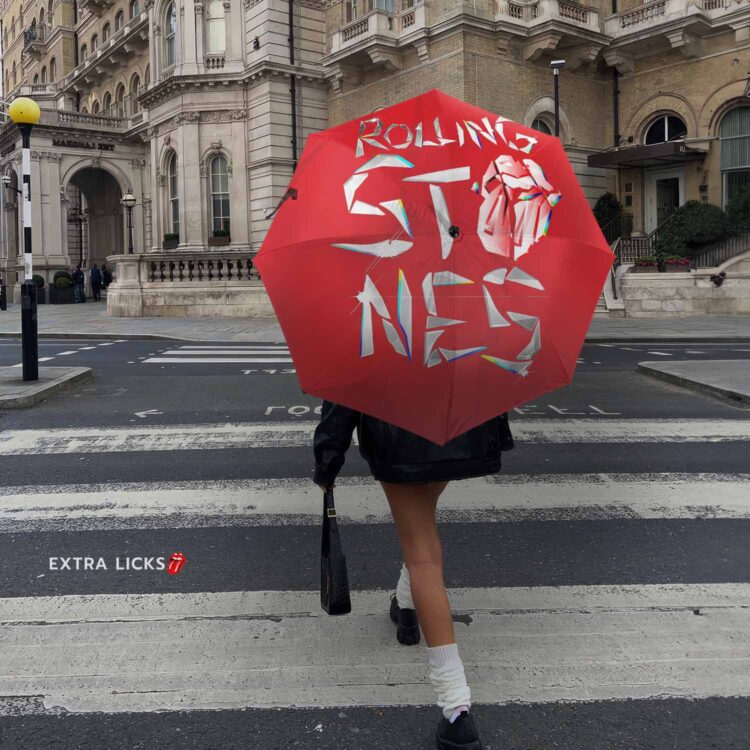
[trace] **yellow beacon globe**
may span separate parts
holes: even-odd
[[[8,108],[8,113],[11,119],[15,124],[20,125],[24,124],[31,125],[35,125],[39,122],[41,113],[38,104],[32,99],[25,97],[15,98]]]

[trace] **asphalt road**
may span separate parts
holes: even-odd
[[[0,666],[0,749],[46,748],[430,748],[438,712],[421,698],[424,675],[398,672],[398,661],[420,660],[421,651],[393,650],[369,662],[368,641],[393,638],[385,613],[399,563],[397,536],[354,448],[342,472],[340,511],[353,592],[383,598],[383,616],[355,607],[361,619],[321,618],[288,603],[318,591],[318,497],[310,487],[311,455],[303,440],[280,445],[266,435],[241,437],[254,447],[225,444],[187,447],[168,427],[213,431],[222,425],[310,426],[320,401],[302,394],[283,347],[153,341],[40,340],[42,364],[94,367],[94,377],[28,410],[0,412]],[[446,585],[467,603],[455,615],[460,639],[477,686],[475,711],[487,750],[564,748],[574,750],[747,748],[750,729],[750,640],[750,491],[750,410],[652,379],[635,371],[638,361],[661,359],[746,359],[750,343],[644,342],[586,344],[572,384],[514,411],[513,425],[544,425],[546,440],[519,440],[493,483],[457,485],[442,504]],[[116,559],[167,557],[180,549],[190,561],[179,575],[117,568]],[[362,669],[369,686],[339,685],[339,666]],[[252,676],[235,687],[233,666],[205,667],[214,651]],[[21,361],[18,343],[0,339],[0,367]],[[77,557],[106,561],[106,569],[56,569]],[[616,433],[622,422],[654,428],[624,441]],[[134,428],[145,431],[153,451],[126,443]],[[572,420],[586,421],[571,439],[555,433]],[[676,419],[699,424],[697,436],[683,437]],[[716,423],[733,427],[722,437],[707,437]],[[102,440],[119,429],[123,436],[119,449]],[[318,708],[306,702],[304,684],[310,680]],[[261,601],[232,611],[237,596]],[[577,631],[586,635],[584,642],[567,643]],[[359,492],[366,511],[354,513]],[[529,596],[522,608],[509,602]]]

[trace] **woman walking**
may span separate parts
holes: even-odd
[[[444,714],[437,727],[437,747],[441,750],[481,750],[482,746],[470,711],[471,695],[455,639],[452,616],[444,584],[441,546],[436,521],[437,502],[449,481],[498,473],[501,467],[501,452],[513,448],[513,441],[505,413],[440,446],[401,428],[345,407],[324,400],[320,423],[316,429],[314,440],[315,469],[314,482],[323,489],[332,487],[344,463],[353,432],[357,428],[360,452],[369,464],[373,477],[381,482],[392,513],[403,555],[403,561],[396,591],[391,598],[390,617],[396,624],[396,634],[400,644],[411,645],[420,642],[420,625],[426,641],[430,680],[437,694],[437,703]]]

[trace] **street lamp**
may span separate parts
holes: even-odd
[[[12,121],[18,126],[22,136],[23,213],[24,243],[24,280],[21,286],[22,352],[23,381],[38,381],[38,356],[36,287],[33,280],[32,245],[32,222],[30,166],[30,138],[32,127],[39,122],[41,114],[38,104],[30,98],[21,97],[14,100],[7,109]]]
[[[565,65],[565,60],[553,60],[550,64],[553,70],[554,86],[554,108],[555,130],[555,136],[559,138],[560,132],[559,103],[559,72]]]
[[[133,209],[136,204],[136,197],[129,191],[120,201],[121,205],[127,210],[128,245],[128,253],[133,255],[133,240],[132,217],[132,213]]]

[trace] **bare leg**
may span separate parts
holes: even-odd
[[[435,515],[438,498],[447,485],[447,482],[412,485],[382,482],[393,516],[406,565],[410,575],[412,596],[420,623],[428,646],[432,647],[454,643],[455,639],[451,612],[444,584],[442,554]]]

